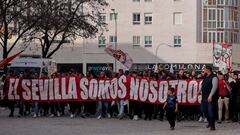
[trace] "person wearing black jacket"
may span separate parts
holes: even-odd
[[[213,74],[212,69],[212,67],[208,66],[207,65],[205,69],[204,67],[205,78],[203,79],[202,86],[202,99],[203,111],[206,117],[207,117],[208,123],[207,128],[210,128],[211,131],[216,130],[215,127],[215,117],[218,97],[217,94],[218,84],[218,80],[217,76]]]
[[[238,119],[238,114],[237,99],[239,99],[240,97],[240,89],[239,91],[240,85],[240,81],[238,79],[238,75],[237,73],[233,73],[232,79],[230,83],[231,90],[230,103],[230,115],[232,116],[232,120],[233,122],[237,122],[239,118]],[[237,94],[238,92],[239,96],[238,98]]]

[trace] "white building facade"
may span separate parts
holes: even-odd
[[[133,69],[142,69],[147,67],[151,67],[156,63],[162,64],[169,68],[169,64],[173,64],[176,71],[177,70],[184,65],[187,68],[190,64],[199,69],[204,65],[212,65],[213,61],[212,51],[213,47],[213,42],[224,42],[234,44],[239,48],[240,36],[239,30],[240,26],[240,15],[239,0],[109,0],[109,5],[102,14],[102,19],[106,21],[108,31],[103,32],[94,39],[85,39],[79,38],[73,43],[66,45],[57,52],[53,57],[59,65],[59,70],[63,71],[69,68],[76,68],[84,73],[90,70],[102,70],[106,69],[108,64],[114,67],[114,59],[103,51],[109,45],[117,45],[116,47],[128,53],[132,58],[134,62]],[[41,52],[39,48],[29,48],[26,53],[36,53]],[[237,51],[233,50],[233,54],[237,59],[232,58],[235,63],[240,63],[238,58]],[[116,69],[125,68],[121,63],[117,62]]]

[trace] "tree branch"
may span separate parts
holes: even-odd
[[[1,47],[3,48],[4,47],[1,41],[0,43]]]
[[[18,42],[27,31],[31,29],[34,25],[34,23],[28,27],[20,33],[15,41],[12,45],[7,52],[8,53],[10,53],[14,47],[15,47]]]

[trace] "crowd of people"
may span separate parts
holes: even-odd
[[[116,118],[120,119],[129,118],[135,120],[143,119],[148,120],[157,119],[163,121],[169,99],[177,103],[177,99],[172,98],[168,98],[165,104],[156,104],[144,103],[133,101],[119,100],[121,101],[115,101],[77,102],[35,102],[31,103],[27,102],[21,102],[9,101],[4,98],[4,92],[6,88],[4,84],[5,80],[10,77],[27,78],[29,79],[34,78],[49,78],[48,73],[42,73],[41,75],[27,71],[18,74],[14,74],[14,71],[9,71],[7,76],[2,75],[0,82],[1,82],[0,92],[2,100],[1,101],[2,106],[6,106],[9,107],[10,111],[9,117],[14,117],[15,108],[19,108],[17,117],[33,116],[34,118],[39,117],[59,117],[68,115],[72,118],[79,116],[83,118],[90,117],[96,117],[97,119],[108,118]],[[240,81],[238,72],[229,70],[224,74],[218,70],[214,72],[218,79],[218,89],[217,91],[218,95],[216,113],[218,123],[222,123],[223,121],[230,122],[236,122],[240,121]],[[102,79],[107,79],[124,75],[127,75],[138,78],[143,78],[151,80],[170,80],[177,79],[181,80],[190,79],[203,79],[206,77],[206,73],[202,71],[198,72],[194,70],[187,70],[183,69],[175,73],[171,73],[165,70],[159,70],[157,73],[151,70],[137,71],[139,70],[126,71],[124,72],[121,68],[118,73],[115,73],[110,69],[106,71],[102,71],[98,72],[90,71],[85,75],[72,69],[68,72],[62,73],[56,73],[50,76],[51,78],[68,76],[78,76],[95,78]],[[175,106],[176,119],[179,121],[186,120],[199,120],[199,122],[207,122],[202,103],[201,105],[191,106],[183,106],[179,105]],[[169,97],[174,96],[174,89],[169,89]],[[173,122],[170,128],[174,128]],[[174,116],[172,113],[170,119]]]

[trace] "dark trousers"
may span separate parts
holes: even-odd
[[[238,115],[236,106],[237,106],[236,100],[235,96],[234,98],[230,98],[229,107],[229,113],[230,119],[232,119],[232,121],[235,121],[233,122],[237,121]]]
[[[57,112],[60,112],[60,107],[58,103],[59,102],[51,102],[50,105],[50,110],[51,114],[56,115],[57,115]]]
[[[71,114],[76,114],[74,113],[80,114],[81,112],[82,107],[82,103],[78,102],[69,102],[70,110]]]
[[[154,117],[153,115],[154,119],[157,119],[158,116],[159,114],[159,118],[158,119],[161,120],[162,121],[164,117],[164,111],[163,106],[158,104],[154,104]]]
[[[18,102],[19,110],[19,114],[20,116],[24,116],[25,110],[24,102],[20,102],[22,101]]]
[[[213,101],[209,103],[207,100],[208,99],[203,99],[203,100],[202,102],[204,115],[205,115],[208,121],[209,126],[215,128],[215,121],[216,115],[215,117],[216,111],[216,105],[217,105],[216,101]]]
[[[96,102],[85,102],[84,105],[84,113],[86,113],[88,115],[92,115],[96,114]]]
[[[49,110],[50,104],[51,103],[45,102],[43,104],[42,102],[43,115],[43,116],[47,116],[49,114]]]
[[[169,123],[171,127],[175,127],[176,115],[175,110],[173,109],[169,110],[166,111],[166,116]]]
[[[151,120],[152,118],[152,116],[154,108],[154,104],[146,103],[144,103],[144,108],[145,118],[143,119],[147,120],[147,119]]]
[[[10,111],[10,112],[9,116],[13,116],[14,115],[15,105],[15,101],[12,101],[8,100],[7,103],[8,103],[8,107]]]
[[[140,112],[139,109],[140,111],[139,102],[135,101],[130,101],[129,104],[130,108],[129,106],[129,112],[131,116],[134,115],[132,116],[136,115],[140,116]]]
[[[76,114],[75,113],[77,109],[77,103],[75,102],[69,102],[70,109],[70,113],[72,114]]]

